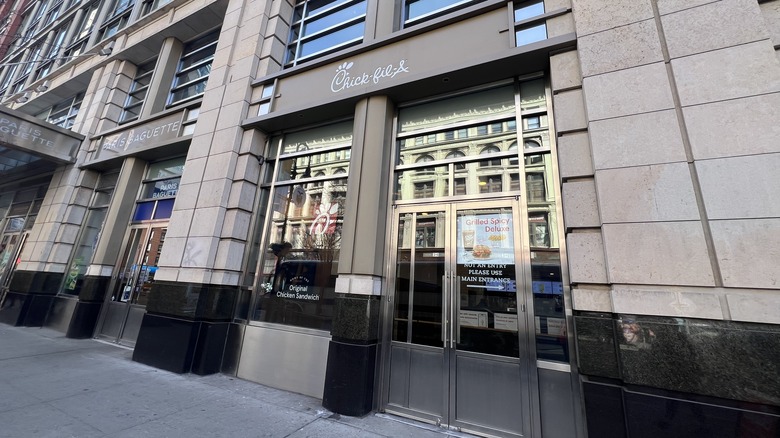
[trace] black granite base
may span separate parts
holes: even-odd
[[[196,322],[154,315],[148,313],[144,315],[133,355],[133,360],[150,366],[177,373],[185,373],[191,370],[192,364],[200,323]]]
[[[8,291],[2,307],[0,310],[0,322],[16,326],[42,327],[55,296],[48,295],[44,295],[17,293]]]
[[[581,313],[575,316],[578,362],[581,375],[617,379],[621,385],[635,385],[780,407],[780,326],[776,325],[638,315],[620,315]]]
[[[146,313],[143,319],[133,354],[133,360],[142,363],[165,370],[177,373],[186,373],[190,372],[201,375],[206,375],[220,372],[224,350],[230,323],[216,323],[184,320]]]
[[[76,305],[69,325],[65,337],[77,339],[83,339],[92,338],[102,306],[102,302],[85,302],[79,301]]]
[[[35,294],[31,295],[28,295],[30,303],[24,318],[23,325],[29,327],[41,327],[43,326],[49,311],[55,298],[53,295],[42,295]]]
[[[21,293],[45,295],[56,295],[58,291],[64,275],[61,273],[18,270],[14,272],[9,285],[9,290],[13,292]]]
[[[353,416],[363,416],[372,411],[374,381],[376,358],[376,344],[368,345],[358,345],[331,341],[329,347],[327,368],[323,398],[323,407],[339,414]]]
[[[31,300],[29,295],[7,291],[7,293],[0,309],[0,322],[15,326],[19,326],[23,325]]]
[[[628,388],[593,382],[584,382],[583,391],[589,436],[609,438],[689,438],[693,437],[724,438],[748,437],[755,438],[772,438],[780,436],[780,417],[777,409],[768,409],[764,406],[707,397],[692,397],[688,394],[669,391],[644,390],[640,388]]]
[[[231,323],[221,323],[201,322],[199,329],[199,334],[191,368],[192,373],[200,375],[205,375],[214,374],[221,371],[223,357],[230,324]]]

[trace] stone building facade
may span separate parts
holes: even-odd
[[[221,373],[321,398],[326,409],[348,415],[387,412],[482,435],[559,437],[776,436],[780,431],[780,294],[780,226],[776,164],[780,158],[780,1],[538,0],[525,1],[343,0],[17,0],[11,4],[0,76],[0,321],[8,324],[53,327],[70,337],[99,339],[134,347],[133,359],[172,372]]]

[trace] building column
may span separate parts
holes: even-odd
[[[250,85],[257,75],[261,55],[263,30],[271,4],[266,0],[230,0],[225,15],[235,18],[224,22],[185,165],[164,245],[133,355],[133,360],[178,373],[212,374],[221,371],[224,348],[230,334],[236,300],[241,292],[252,216],[260,173],[259,155],[266,139],[252,131],[245,132],[239,123],[248,113],[252,90]],[[170,63],[155,85],[151,83],[149,93],[158,97],[145,105],[142,114],[164,108],[167,90],[175,74],[175,63]],[[158,67],[167,59],[179,59],[183,45],[177,41],[169,38],[163,47]]]
[[[332,411],[345,415],[360,416],[370,412],[373,406],[382,290],[386,232],[387,226],[388,188],[391,165],[392,123],[393,109],[392,102],[385,96],[374,96],[359,102],[356,106],[352,153],[347,201],[339,263],[339,274],[336,284],[336,296],[323,399],[323,406]]]

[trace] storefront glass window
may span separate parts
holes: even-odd
[[[271,196],[271,210],[265,221],[266,236],[255,295],[255,304],[251,318],[258,321],[284,324],[327,331],[331,328],[335,282],[337,273],[344,208],[347,197],[348,160],[352,137],[352,122],[345,122],[272,139],[272,144],[280,153],[270,162],[277,175],[274,183],[269,185]]]

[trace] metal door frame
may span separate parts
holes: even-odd
[[[169,221],[153,221],[141,223],[131,224],[128,228],[123,238],[123,244],[120,250],[119,256],[114,266],[111,280],[104,296],[104,301],[93,338],[94,337],[118,344],[123,344],[123,337],[126,327],[130,312],[134,308],[141,308],[145,309],[146,305],[132,304],[132,290],[131,293],[131,299],[126,302],[112,300],[112,294],[114,290],[120,282],[119,276],[125,262],[125,258],[129,249],[130,239],[134,230],[146,230],[145,243],[142,248],[147,247],[151,238],[150,231],[154,228],[167,228]],[[116,337],[102,334],[104,324],[108,313],[113,305],[115,307],[125,305],[125,307],[120,328]],[[141,272],[140,268],[133,276],[133,288],[137,283]],[[145,250],[136,254],[135,261],[137,265],[141,265],[140,261],[142,256],[145,252]],[[124,344],[130,344],[126,340]]]
[[[517,196],[486,200],[471,200],[400,205],[393,205],[388,241],[388,253],[386,271],[388,296],[383,302],[383,314],[382,359],[380,369],[381,380],[379,402],[380,410],[398,414],[419,420],[473,433],[494,435],[503,431],[464,422],[458,422],[455,415],[457,379],[456,358],[461,356],[487,358],[492,361],[516,363],[524,384],[521,389],[523,415],[526,420],[522,425],[527,436],[539,436],[539,417],[538,380],[535,367],[535,352],[533,298],[528,282],[530,259],[525,242],[527,230],[523,228],[523,207]],[[455,271],[457,263],[457,211],[477,210],[490,208],[510,208],[515,222],[514,231],[515,274],[517,285],[519,358],[458,350],[456,346],[455,332],[460,310],[460,295],[455,285],[459,283]],[[433,347],[392,340],[392,326],[393,322],[400,219],[402,214],[428,212],[439,211],[445,213],[445,271],[448,277],[443,280],[443,314],[444,348]],[[443,409],[446,416],[442,418],[390,404],[391,350],[394,345],[402,344],[412,350],[442,350],[444,373]]]

